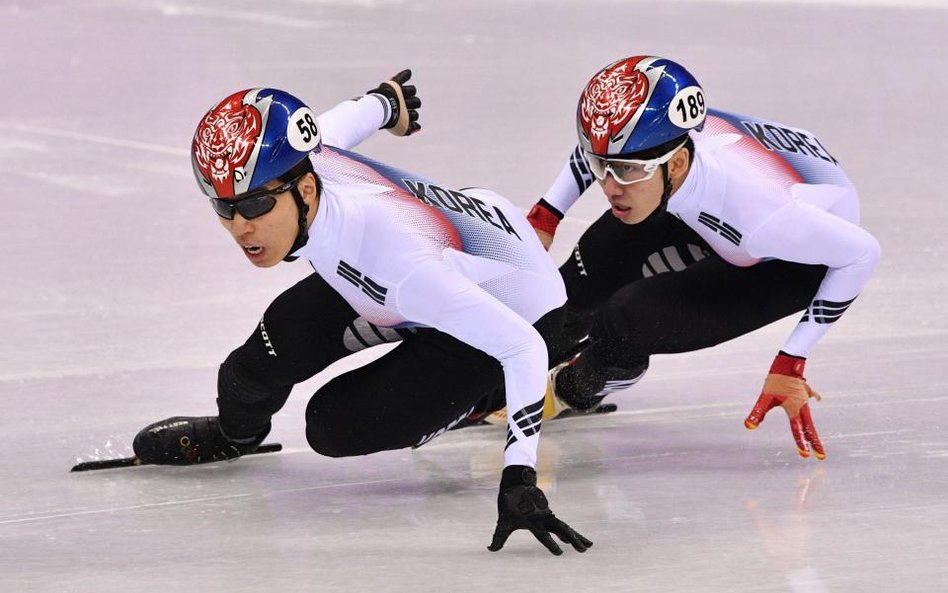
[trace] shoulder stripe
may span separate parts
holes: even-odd
[[[379,304],[384,305],[387,292],[387,288],[383,287],[365,276],[355,268],[345,262],[340,260],[337,269],[337,274],[361,289],[363,293]]]
[[[742,238],[742,234],[732,226],[727,223],[722,221],[716,217],[705,212],[699,212],[698,221],[702,224],[713,230],[735,245],[739,245]]]

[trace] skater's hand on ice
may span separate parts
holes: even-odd
[[[542,490],[536,486],[536,472],[530,467],[513,465],[506,467],[503,471],[498,499],[498,521],[491,543],[487,549],[493,552],[501,549],[513,531],[527,528],[553,555],[560,555],[564,552],[551,536],[552,533],[563,542],[571,544],[577,552],[584,552],[594,544],[556,517],[549,508],[548,502]]]
[[[818,459],[824,459],[826,455],[823,445],[814,426],[808,402],[811,397],[819,401],[822,397],[810,387],[803,376],[806,359],[789,355],[781,352],[776,357],[770,369],[761,394],[752,410],[744,422],[746,429],[756,429],[770,410],[778,406],[783,407],[789,418],[792,435],[796,442],[798,453],[803,457],[810,457],[811,448]]]
[[[388,80],[382,82],[378,87],[366,93],[378,95],[386,100],[391,108],[391,115],[381,129],[387,129],[397,136],[408,136],[420,130],[418,110],[421,106],[421,102],[417,95],[416,86],[406,84],[412,74],[410,68],[400,72]]]

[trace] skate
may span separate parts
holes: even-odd
[[[269,432],[269,428],[261,434],[255,437],[237,440],[228,438],[221,430],[218,417],[173,417],[151,424],[140,431],[134,440],[133,447],[137,458],[144,464],[175,465],[187,465],[232,459],[254,452]]]
[[[617,406],[611,403],[595,405],[587,409],[574,408],[556,395],[554,387],[557,374],[572,362],[572,360],[558,365],[549,372],[546,393],[545,392],[542,420],[546,421],[593,414],[611,413],[617,410]],[[505,407],[483,417],[482,423],[505,426],[507,425],[507,409]]]

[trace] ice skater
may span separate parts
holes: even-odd
[[[608,394],[631,386],[645,374],[651,354],[685,352],[716,345],[799,311],[804,314],[775,357],[759,397],[745,421],[746,428],[756,429],[771,408],[784,408],[800,456],[825,458],[825,450],[812,420],[808,398],[819,398],[804,379],[805,362],[812,348],[855,300],[870,278],[880,258],[880,244],[859,225],[859,196],[835,157],[814,133],[768,120],[708,109],[703,89],[684,67],[666,58],[639,56],[616,61],[594,75],[581,94],[576,113],[579,143],[549,190],[527,216],[547,248],[558,224],[572,204],[596,179],[611,207],[587,229],[560,270],[569,296],[564,342],[554,350],[555,359],[580,350],[552,372],[554,392],[563,405],[588,410]]]
[[[383,127],[403,136],[417,131],[419,100],[405,70],[358,99],[346,101],[318,117],[299,99],[279,89],[258,88],[239,91],[218,102],[199,122],[192,142],[192,164],[197,181],[220,221],[251,264],[264,268],[303,257],[316,271],[274,299],[245,343],[228,356],[219,369],[216,417],[172,417],[143,428],[134,441],[135,454],[145,463],[181,465],[231,459],[253,451],[271,431],[271,416],[283,406],[294,386],[351,353],[382,343],[399,342],[396,347],[369,364],[336,377],[312,395],[305,413],[307,440],[315,451],[338,458],[420,445],[459,423],[507,405],[510,414],[498,500],[498,523],[489,550],[500,550],[513,530],[528,529],[554,554],[563,553],[551,534],[583,553],[593,543],[555,517],[536,481],[535,467],[549,360],[547,346],[561,330],[566,293],[560,276],[524,215],[502,196],[485,189],[457,190],[348,151]]]

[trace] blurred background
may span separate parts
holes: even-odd
[[[244,0],[0,0],[0,218],[5,246],[0,252],[0,403],[0,427],[8,445],[0,461],[0,587],[12,591],[118,591],[183,582],[204,591],[442,590],[665,591],[931,591],[946,581],[946,394],[942,382],[948,331],[945,190],[948,1],[582,0],[283,0],[264,3]],[[504,432],[485,427],[451,433],[420,449],[349,460],[323,459],[306,448],[301,410],[320,383],[378,353],[355,355],[300,386],[274,423],[272,438],[287,446],[283,453],[208,468],[145,468],[81,475],[67,473],[74,461],[126,454],[138,428],[166,416],[215,413],[216,365],[252,331],[269,301],[311,270],[304,262],[261,271],[248,264],[208,207],[190,174],[189,147],[196,122],[213,103],[239,88],[282,87],[321,112],[409,66],[422,99],[421,133],[406,139],[380,133],[357,149],[368,156],[456,187],[491,187],[526,210],[546,191],[575,145],[575,103],[589,76],[614,59],[637,54],[663,55],[684,64],[702,83],[710,106],[813,130],[841,162],[862,194],[864,226],[882,241],[883,261],[866,291],[810,356],[808,379],[827,398],[813,410],[830,457],[823,463],[797,458],[784,420],[775,417],[754,434],[741,428],[768,366],[796,319],[788,319],[718,348],[657,358],[644,381],[615,398],[619,413],[545,425],[540,477],[557,513],[597,543],[589,553],[555,558],[521,533],[498,555],[485,552],[493,526]],[[585,227],[606,209],[594,186],[561,225],[551,256],[561,262]]]

